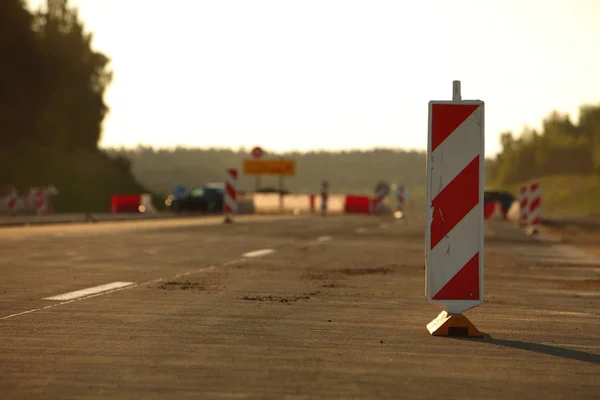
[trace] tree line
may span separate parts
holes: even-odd
[[[5,149],[23,148],[32,145],[44,146],[58,153],[68,153],[78,149],[94,152],[98,151],[102,122],[109,108],[104,101],[104,93],[112,78],[112,72],[108,69],[109,57],[91,49],[92,34],[87,32],[79,18],[77,10],[69,6],[68,0],[47,0],[45,7],[32,12],[27,9],[24,0],[1,0],[0,5],[0,55],[5,62],[0,63],[0,145]]]
[[[515,137],[512,132],[505,132],[501,134],[501,152],[493,159],[487,162],[487,174],[488,180],[497,184],[506,185],[524,182],[533,179],[556,175],[600,175],[600,104],[594,105],[580,105],[579,114],[579,120],[575,123],[569,115],[555,111],[551,112],[543,121],[541,130],[525,128],[519,137]]]

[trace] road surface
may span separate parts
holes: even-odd
[[[245,217],[228,226],[219,219],[156,221],[59,226],[8,228],[0,230],[2,277],[0,281],[0,389],[3,399],[49,398],[232,399],[595,399],[600,397],[600,256],[572,244],[562,244],[554,231],[534,240],[507,222],[486,222],[485,277],[485,304],[465,313],[478,328],[490,336],[483,339],[462,339],[431,337],[424,326],[439,313],[424,300],[424,217],[410,214],[404,221],[370,216],[300,217]]]

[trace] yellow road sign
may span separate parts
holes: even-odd
[[[243,165],[244,175],[280,175],[291,176],[295,175],[295,160],[274,160],[252,159],[245,159]]]

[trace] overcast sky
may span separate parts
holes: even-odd
[[[106,98],[112,110],[105,123],[102,146],[126,145],[248,147],[260,145],[269,150],[392,147],[425,149],[427,141],[427,101],[451,98],[452,79],[462,80],[463,98],[486,101],[486,155],[499,151],[498,136],[504,129],[520,132],[524,125],[536,127],[553,108],[568,112],[575,116],[580,103],[600,103],[600,0],[423,0],[419,1],[239,0],[71,0],[95,38],[94,47],[111,57],[115,78]]]

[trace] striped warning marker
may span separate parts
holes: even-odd
[[[530,184],[523,184],[520,188],[518,196],[519,208],[519,225],[524,226],[528,225],[529,205],[529,198]]]
[[[328,181],[324,180],[323,180],[321,184],[321,211],[323,216],[327,215],[329,191],[329,186]]]
[[[389,185],[383,182],[381,182],[376,185],[374,197],[372,201],[372,209],[374,214],[377,214],[383,212],[385,198],[386,198],[389,192]]]
[[[489,201],[484,204],[484,220],[506,220],[507,218],[506,212],[504,208],[503,203],[499,201]]]
[[[225,184],[224,203],[224,207],[223,211],[225,215],[225,223],[229,223],[233,222],[233,215],[237,213],[238,209],[237,196],[237,187],[238,171],[235,169],[228,169],[226,172]]]
[[[9,214],[13,214],[16,210],[17,203],[18,199],[18,193],[17,189],[13,186],[9,186],[7,189],[7,192],[4,200]]]
[[[533,234],[538,232],[541,222],[541,202],[542,198],[541,185],[539,182],[534,182],[529,185],[529,190],[528,219],[528,224],[529,232]]]
[[[396,190],[396,210],[395,214],[396,218],[404,218],[405,214],[405,203],[406,199],[407,191],[404,184],[398,184]]]
[[[430,101],[429,106],[429,124],[427,170],[427,201],[428,205],[426,243],[426,296],[430,303],[445,311],[428,325],[429,332],[435,335],[483,336],[464,316],[463,312],[482,303],[483,295],[483,219],[484,123],[484,103],[480,101],[460,101],[460,83],[455,81],[453,101]]]

